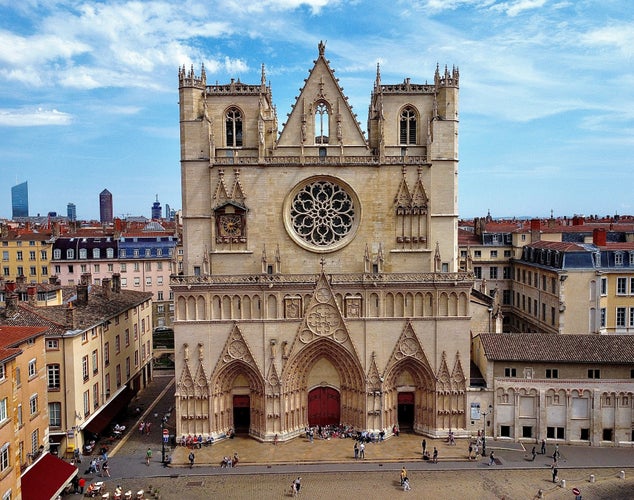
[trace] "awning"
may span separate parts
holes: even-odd
[[[101,433],[112,421],[128,404],[131,400],[134,394],[126,385],[120,390],[119,394],[114,397],[108,405],[101,408],[95,413],[89,417],[89,419],[80,426],[80,430],[85,430],[94,433]]]
[[[57,498],[78,472],[77,467],[54,456],[49,453],[46,453],[21,476],[21,486],[22,498],[32,500],[49,500]]]

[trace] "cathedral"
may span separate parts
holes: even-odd
[[[280,125],[263,65],[260,82],[207,84],[205,71],[179,69],[179,96],[183,222],[183,273],[171,279],[175,297],[176,435],[226,436],[231,430],[262,441],[287,440],[302,434],[307,426],[339,425],[361,430],[391,433],[395,426],[432,437],[467,434],[469,422],[470,297],[473,275],[459,270],[457,234],[458,126],[459,70],[436,68],[432,83],[415,83],[408,78],[399,83],[383,83],[378,65],[370,96],[366,137],[320,42],[317,56],[285,122]]]

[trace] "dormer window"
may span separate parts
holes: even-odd
[[[407,106],[401,111],[399,124],[400,128],[399,133],[400,144],[414,145],[417,141],[417,120],[416,113],[413,107]]]
[[[243,128],[242,130],[243,121],[242,114],[239,109],[232,107],[227,110],[225,122],[226,134],[226,147],[243,147]]]
[[[623,252],[617,252],[614,254],[615,264],[617,266],[623,266]]]

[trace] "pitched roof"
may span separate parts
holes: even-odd
[[[479,335],[484,349],[485,356],[492,361],[518,361],[572,363],[587,363],[634,364],[634,335],[594,335],[586,334],[576,335],[564,334],[508,333],[499,334],[485,333]]]
[[[46,327],[36,326],[4,326],[0,325],[0,348],[14,348],[26,341],[37,337],[43,335],[46,330]]]

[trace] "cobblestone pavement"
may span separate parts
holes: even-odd
[[[145,490],[145,498],[156,498],[148,491],[158,489],[160,499],[194,500],[203,498],[244,499],[274,499],[290,497],[290,483],[298,476],[302,477],[301,497],[311,499],[345,499],[352,495],[367,499],[391,499],[400,494],[420,498],[486,500],[491,499],[520,500],[538,498],[540,488],[545,499],[574,499],[572,488],[579,488],[584,499],[634,499],[634,449],[560,446],[559,478],[565,480],[566,485],[552,483],[551,460],[548,456],[539,455],[535,461],[530,460],[522,444],[487,440],[487,450],[495,449],[496,465],[488,466],[488,457],[477,462],[467,460],[467,443],[460,439],[453,447],[441,440],[426,439],[428,448],[438,447],[440,462],[435,465],[421,460],[421,436],[406,434],[366,446],[366,460],[354,460],[352,439],[316,440],[312,443],[302,437],[275,445],[240,436],[195,450],[195,466],[190,470],[187,462],[188,448],[166,446],[166,456],[172,457],[172,466],[161,466],[162,451],[161,424],[164,416],[168,416],[166,426],[172,436],[174,431],[173,392],[173,372],[156,372],[154,380],[131,405],[140,409],[139,415],[132,410],[127,421],[128,433],[110,449],[111,477],[103,479],[79,472],[89,481],[104,480],[106,490],[112,493],[117,484],[132,491]],[[218,465],[223,456],[235,453],[241,457],[236,469],[221,469]],[[399,483],[399,472],[403,464],[408,468],[412,491],[403,492]],[[149,435],[137,432],[140,419],[153,424]],[[153,462],[147,467],[144,459],[148,447],[153,451]],[[65,499],[79,499],[81,495],[65,495]],[[626,479],[620,478],[622,470]]]

